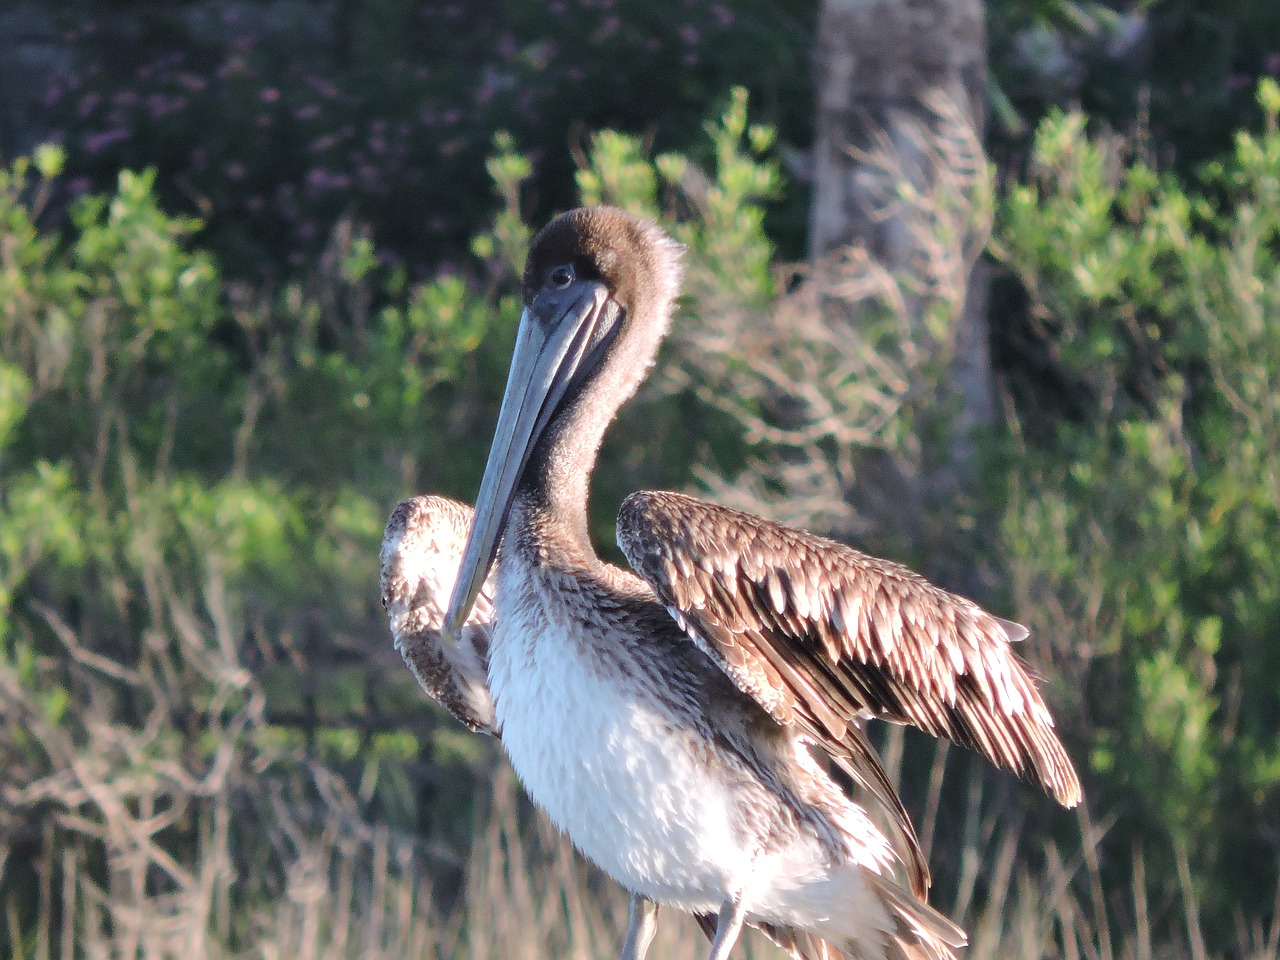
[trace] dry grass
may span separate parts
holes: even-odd
[[[175,580],[159,556],[139,548],[143,596],[151,599],[144,642],[128,660],[104,656],[50,608],[35,608],[52,649],[26,665],[0,658],[0,749],[8,759],[0,768],[0,934],[15,960],[219,960],[234,957],[298,960],[410,958],[603,960],[617,955],[625,927],[626,900],[619,889],[575,856],[566,841],[520,800],[512,772],[493,752],[491,787],[470,852],[460,856],[366,819],[341,779],[314,759],[271,745],[261,689],[240,660],[235,638],[246,628],[216,571],[194,592]],[[937,904],[971,931],[971,960],[1210,960],[1275,960],[1280,930],[1274,917],[1241,918],[1235,944],[1207,944],[1186,854],[1181,859],[1183,901],[1178,929],[1160,928],[1148,901],[1143,860],[1135,855],[1129,891],[1106,890],[1097,852],[1105,828],[1081,812],[1079,853],[1034,845],[1041,832],[1021,828],[1026,790],[1001,793],[984,772],[972,777],[959,803],[961,830],[933,855],[955,867],[954,897]],[[663,912],[654,958],[701,958],[707,945],[690,918]],[[940,744],[922,799],[921,838],[935,845],[943,815],[948,748]],[[904,737],[891,729],[884,750],[891,775],[902,780]],[[77,692],[59,711],[50,709],[49,693],[59,687]],[[753,934],[740,955],[778,956]]]
[[[237,890],[246,884],[264,892],[272,886],[229,873],[228,826],[215,816],[198,830],[202,841],[180,865],[154,847],[149,855],[129,846],[72,844],[61,827],[49,826],[37,870],[40,881],[38,924],[24,940],[17,935],[14,902],[3,903],[16,960],[71,960],[76,957],[187,960],[194,958],[262,957],[266,960],[344,960],[348,958],[457,958],[461,960],[602,960],[616,956],[625,930],[626,899],[620,890],[581,860],[543,817],[529,814],[509,768],[500,763],[492,781],[492,798],[464,869],[462,890],[446,889],[434,879],[419,842],[335,811],[310,830],[279,798],[264,807],[261,829],[272,853],[257,864],[280,881],[274,894],[245,903]],[[969,806],[960,882],[950,911],[971,933],[970,960],[1209,960],[1189,874],[1185,878],[1182,930],[1153,928],[1141,855],[1136,855],[1127,911],[1107,906],[1095,850],[1103,831],[1081,812],[1082,852],[1071,857],[1051,846],[1044,851],[1044,869],[1032,872],[1020,859],[1021,825],[999,823],[978,784]],[[688,916],[663,912],[652,956],[666,960],[702,957],[707,943]],[[1280,926],[1274,918],[1244,922],[1229,955],[1246,960],[1276,960]],[[131,882],[147,870],[193,878],[164,892],[154,884]],[[739,957],[779,957],[780,953],[755,933],[744,939]],[[94,859],[105,859],[109,874],[125,881],[102,884]],[[0,883],[5,879],[6,846],[0,843]]]

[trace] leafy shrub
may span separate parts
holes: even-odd
[[[1116,809],[1115,863],[1123,862],[1136,844],[1164,864],[1164,896],[1173,897],[1172,850],[1189,858],[1215,924],[1226,925],[1234,911],[1263,909],[1276,885],[1276,857],[1256,855],[1269,846],[1280,799],[1275,718],[1280,710],[1276,676],[1280,515],[1280,265],[1280,90],[1268,80],[1257,89],[1265,123],[1260,134],[1240,132],[1232,155],[1203,169],[1198,187],[1161,173],[1117,138],[1088,136],[1080,114],[1053,114],[1038,132],[1029,183],[1012,187],[998,212],[998,253],[1028,293],[1031,319],[1057,381],[1073,399],[1075,417],[1057,417],[1025,373],[1009,372],[1025,425],[1004,528],[1021,611],[1036,630],[1053,637],[1078,731],[1096,775],[1095,809]]]
[[[391,882],[410,892],[421,876],[456,882],[476,800],[472,777],[493,765],[484,741],[441,727],[389,646],[373,583],[383,518],[397,498],[426,488],[468,496],[484,464],[483,422],[494,418],[518,313],[516,270],[529,232],[518,216],[519,184],[530,168],[509,145],[490,165],[508,208],[473,246],[489,260],[484,289],[447,272],[419,286],[378,265],[371,240],[342,221],[307,278],[273,291],[223,280],[212,256],[190,246],[196,223],[160,210],[153,172],[120,174],[114,193],[81,196],[62,235],[36,227],[64,160],[53,147],[0,173],[0,713],[0,943],[11,953],[46,957],[62,933],[130,955],[172,956],[193,938],[211,937],[232,952],[294,929],[263,923],[284,896],[310,897],[317,862],[376,886],[361,904]],[[736,250],[755,250],[756,280],[769,279],[761,219],[749,178],[727,192],[716,210],[740,224]],[[728,171],[741,178],[746,98],[741,94],[717,139]],[[601,134],[595,174],[613,183],[620,134]],[[608,486],[653,448],[622,451],[602,472]],[[649,461],[640,472],[684,483],[687,467]],[[670,432],[697,429],[669,412],[658,425]],[[431,939],[407,920],[399,935]]]

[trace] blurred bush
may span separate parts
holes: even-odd
[[[529,847],[561,873],[549,900],[513,883],[528,828],[525,810],[476,811],[476,786],[498,763],[493,746],[439,723],[390,649],[373,584],[382,519],[399,496],[431,489],[469,498],[477,483],[513,334],[517,270],[531,234],[524,201],[534,164],[508,135],[487,148],[498,213],[468,240],[466,266],[415,284],[351,218],[328,221],[315,260],[289,284],[232,279],[192,240],[196,222],[164,212],[153,173],[119,175],[113,189],[76,199],[64,232],[38,227],[68,162],[56,147],[11,164],[0,177],[0,858],[0,949],[42,959],[90,942],[125,955],[170,956],[190,950],[341,955],[362,951],[511,952],[445,918],[464,877],[489,876],[492,896],[513,896],[544,942],[566,910],[601,944],[616,944],[618,914],[566,893],[591,887],[545,839]],[[1015,615],[1029,624],[1074,756],[1088,759],[1088,802],[1111,826],[1031,846],[1018,831],[1030,798],[980,774],[946,790],[957,826],[937,831],[940,870],[988,956],[1273,954],[1277,783],[1276,576],[1280,250],[1280,93],[1262,85],[1263,131],[1237,135],[1234,152],[1192,182],[1163,172],[1128,141],[1090,134],[1081,115],[1059,114],[1042,124],[1028,177],[998,195],[995,253],[1006,270],[1008,339],[1027,351],[1004,356],[1010,433],[991,438],[984,481],[931,543],[1008,578]],[[621,132],[599,132],[583,149],[577,192],[662,218],[689,248],[688,294],[661,368],[603,450],[594,517],[599,541],[612,540],[612,511],[624,489],[700,483],[848,533],[841,483],[800,465],[848,464],[850,449],[914,458],[946,417],[945,364],[912,365],[911,332],[874,308],[903,278],[851,285],[876,321],[813,340],[806,277],[778,271],[762,205],[783,190],[770,128],[751,124],[740,91],[706,132],[705,163]],[[779,466],[759,487],[738,485],[744,463],[763,448]],[[937,752],[923,820],[933,836],[947,756]],[[804,435],[804,424],[842,421],[851,410],[860,433]],[[732,385],[751,387],[740,405],[723,400]],[[930,336],[947,337],[942,308]]]
[[[1006,368],[1016,434],[1003,469],[1009,497],[1002,535],[1019,611],[1035,632],[1049,637],[1063,684],[1054,702],[1069,704],[1067,723],[1093,770],[1090,802],[1115,817],[1108,846],[1116,872],[1139,850],[1160,866],[1155,885],[1166,905],[1175,902],[1180,867],[1193,878],[1218,933],[1273,903],[1279,853],[1273,828],[1280,814],[1280,686],[1280,633],[1280,385],[1280,87],[1266,80],[1257,88],[1264,128],[1236,134],[1234,152],[1189,182],[1158,172],[1141,142],[1088,134],[1081,114],[1053,114],[1040,125],[1027,183],[1011,186],[998,211],[996,253],[1028,297],[1028,318],[1013,340],[1034,341],[1048,369]]]
[[[572,149],[583,150],[592,131],[607,127],[646,137],[662,149],[702,150],[701,124],[732,83],[750,86],[764,115],[784,120],[798,140],[811,112],[806,54],[816,11],[808,2],[688,2],[655,5],[647,0],[419,3],[402,0],[353,0],[337,4],[176,4],[66,16],[76,66],[56,79],[45,96],[50,120],[72,155],[69,188],[106,189],[120,168],[157,167],[165,207],[193,211],[207,223],[202,240],[233,275],[291,273],[319,252],[338,216],[375,225],[378,256],[416,269],[465,256],[469,238],[495,211],[484,168],[494,130],[507,129],[529,150],[541,189],[525,197],[535,221],[572,205]],[[802,196],[790,227],[798,239],[803,220]],[[118,32],[133,23],[127,44]]]
[[[299,0],[187,0],[164,4],[79,0],[54,6],[59,70],[31,110],[68,151],[69,172],[60,193],[111,190],[118,169],[158,169],[157,188],[165,208],[202,218],[202,242],[231,276],[278,277],[296,272],[322,249],[338,216],[375,226],[378,256],[426,277],[438,263],[463,260],[470,238],[495,210],[483,167],[494,130],[510,130],[528,153],[534,180],[524,200],[535,223],[573,204],[572,173],[593,132],[609,127],[639,138],[658,151],[678,151],[708,163],[700,123],[717,112],[731,84],[751,90],[758,115],[773,126],[801,186],[807,173],[814,104],[810,55],[817,0],[722,2],[718,0],[454,0],[341,0],[330,5]],[[991,0],[989,5],[991,144],[994,156],[1018,163],[1038,118],[1052,105],[1081,104],[1091,115],[1126,130],[1143,118],[1164,151],[1161,163],[1194,164],[1216,155],[1232,130],[1249,121],[1255,78],[1280,73],[1280,13],[1270,0],[1211,0],[1120,4],[1095,0]],[[789,258],[802,255],[807,195],[794,188],[769,203],[771,235]]]
[[[447,926],[425,934],[409,915],[383,930],[396,943],[444,943],[475,826],[472,815],[497,758],[492,744],[441,723],[393,652],[376,596],[376,561],[383,520],[398,497],[429,488],[469,497],[482,471],[487,425],[496,414],[519,309],[515,291],[529,229],[518,216],[519,190],[529,166],[508,140],[488,166],[506,206],[489,231],[474,237],[476,284],[447,273],[419,285],[379,265],[370,239],[341,219],[305,279],[274,289],[224,279],[211,255],[191,245],[196,223],[161,211],[153,172],[120,174],[114,192],[79,197],[63,234],[36,227],[65,164],[60,148],[46,148],[0,172],[0,831],[0,952],[37,958],[93,946],[128,956],[175,956],[193,940],[233,953],[298,937],[344,944],[349,933],[308,906],[320,895],[338,911],[387,910],[386,897],[442,884],[426,920]],[[690,216],[686,234],[755,250],[756,282],[767,282],[769,256],[755,199],[771,182],[772,173],[742,182],[745,93],[714,134],[724,171],[701,176],[723,199],[705,219]],[[621,488],[626,472],[682,486],[690,468],[681,458],[653,461],[654,445],[634,443],[603,465],[601,487]],[[612,183],[638,143],[602,133],[591,153],[600,183]],[[669,410],[651,424],[648,438],[671,453],[702,428]],[[269,919],[286,896],[300,905],[302,930]]]

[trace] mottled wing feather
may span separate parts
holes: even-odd
[[[859,714],[907,724],[971,748],[1037,784],[1068,807],[1081,799],[1078,778],[1053,728],[1053,720],[1024,664],[1010,649],[1011,640],[1024,638],[1026,629],[990,615],[970,601],[938,588],[900,565],[868,556],[844,545],[679,494],[647,491],[629,496],[618,518],[619,544],[634,569],[647,580],[693,640],[780,723],[789,724],[802,715],[839,741]]]
[[[470,729],[499,736],[493,701],[487,686],[487,658],[494,617],[492,573],[484,585],[455,646],[444,642],[441,629],[473,517],[473,508],[442,496],[422,496],[399,502],[388,521],[382,545],[380,579],[382,599],[396,647],[424,691]]]

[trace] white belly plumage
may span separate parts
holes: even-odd
[[[577,641],[541,630],[537,644],[523,642],[524,624],[505,622],[492,651],[490,679],[507,752],[528,793],[588,857],[628,889],[692,910],[716,911],[730,893],[734,878],[748,876],[752,854],[735,834],[735,799],[726,785],[713,779],[697,753],[692,735],[674,729],[667,718],[583,661]]]
[[[693,913],[716,913],[728,899],[745,899],[750,919],[810,926],[834,919],[842,929],[849,920],[882,930],[887,921],[878,905],[873,905],[860,868],[833,855],[808,829],[763,830],[766,811],[750,809],[749,798],[761,795],[748,770],[723,761],[710,763],[709,749],[693,731],[684,730],[625,678],[600,670],[589,643],[546,621],[537,602],[500,603],[502,608],[491,654],[489,680],[507,753],[526,790],[582,852],[627,889]],[[876,847],[885,842],[872,828]]]

